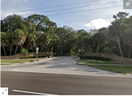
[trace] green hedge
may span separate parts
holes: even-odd
[[[31,56],[29,57],[21,57],[18,59],[23,59],[32,58],[36,58],[36,56]],[[37,56],[37,58],[45,58],[47,56]]]
[[[87,59],[92,59],[97,60],[110,61],[112,59],[108,58],[101,57],[95,56],[80,56],[80,58]]]

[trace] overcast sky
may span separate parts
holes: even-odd
[[[98,29],[102,27],[108,27],[113,20],[113,15],[118,13],[120,11],[129,13],[129,15],[132,15],[132,9],[123,9],[123,1],[121,0],[1,0],[1,19],[2,19],[9,15],[16,14],[23,16],[21,17],[26,17],[33,14],[38,14],[48,16],[48,18],[52,21],[56,22],[58,27],[63,27],[64,25],[69,26],[76,30],[83,29],[87,30],[94,29]]]

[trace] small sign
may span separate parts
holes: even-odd
[[[38,54],[38,51],[36,51],[36,54]]]
[[[38,54],[39,48],[38,46],[36,49],[36,54]]]
[[[39,49],[39,47],[36,47],[36,51],[40,50]]]

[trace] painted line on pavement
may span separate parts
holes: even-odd
[[[28,91],[18,90],[11,90],[14,92],[25,93],[37,95],[53,95],[57,96],[59,95],[45,93],[35,92]]]

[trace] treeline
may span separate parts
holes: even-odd
[[[100,53],[98,52],[113,53],[119,55],[123,57],[129,57],[130,59],[132,52],[132,16],[128,17],[128,13],[124,12],[120,12],[112,17],[115,18],[115,19],[108,28],[101,28],[97,30],[95,29],[91,29],[88,33],[86,30],[82,29],[76,31],[71,27],[63,26],[65,27],[57,27],[57,24],[54,22],[49,20],[47,16],[35,14],[24,18],[18,15],[10,15],[5,18],[5,19],[1,20],[1,55],[13,55],[19,53],[20,53],[21,49],[24,48],[28,50],[30,52],[35,52],[37,46],[38,48],[39,46],[39,51],[42,52],[48,52],[52,51],[58,55],[77,55],[78,53],[82,54],[85,52],[95,52]]]

